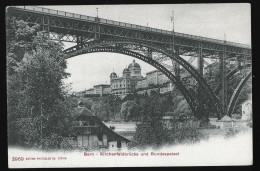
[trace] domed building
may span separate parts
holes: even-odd
[[[130,70],[131,74],[132,77],[141,78],[142,77],[141,72],[141,68],[139,64],[135,62],[135,60],[133,60],[133,61],[130,65],[129,63],[128,69]]]
[[[128,67],[123,70],[122,77],[118,77],[116,73],[114,72],[111,73],[110,76],[111,94],[118,95],[122,96],[122,97],[134,92],[137,81],[143,78],[141,74],[141,69],[140,65],[133,60],[133,61]]]
[[[174,86],[167,76],[162,73],[161,71],[157,70],[151,71],[146,73],[146,77],[141,76],[141,69],[140,65],[133,60],[123,71],[122,73],[122,77],[120,77],[113,71],[110,75],[110,85],[104,84],[95,85],[92,89],[86,90],[86,94],[100,94],[101,96],[107,94],[112,94],[117,95],[121,97],[125,97],[128,94],[135,92],[138,94],[143,94],[148,93],[149,95],[152,90],[159,90],[160,93],[164,93],[172,91],[174,88]],[[161,85],[160,88],[153,88],[154,85]]]
[[[127,68],[126,67],[123,71],[123,77],[130,77],[131,75],[131,73],[129,69]]]
[[[114,72],[113,71],[110,75],[110,79],[112,79],[117,78],[117,74]]]

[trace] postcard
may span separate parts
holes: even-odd
[[[246,3],[225,3],[212,4],[201,4],[91,5],[7,6],[6,11],[6,28],[7,112],[8,134],[8,168],[53,168],[98,167],[207,166],[244,166],[253,164],[252,121],[253,117],[252,104],[252,59],[251,36],[251,5]]]

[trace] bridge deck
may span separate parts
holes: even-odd
[[[76,19],[81,19],[83,20],[95,22],[95,17],[94,17],[83,15],[56,10],[45,8],[33,6],[14,6],[17,8],[21,8],[21,9],[33,11],[43,13],[47,13],[49,14],[61,16]],[[100,18],[100,23],[105,24],[122,27],[141,30],[152,32],[155,32],[164,34],[168,35],[172,35],[172,31],[165,30],[149,27],[138,25],[121,22],[110,20]],[[200,41],[205,41],[214,43],[223,44],[224,46],[224,40],[221,40],[198,36],[187,34],[182,33],[174,32],[174,36],[188,38]],[[227,45],[231,45],[237,47],[248,48],[250,49],[251,47],[249,45],[232,42],[227,41],[226,43]]]
[[[118,28],[122,29],[119,32],[123,30],[124,33],[125,30],[129,31],[122,34],[128,38],[146,39],[155,43],[163,43],[164,45],[168,45],[172,44],[171,39],[172,41],[172,31],[165,30],[154,28],[138,25],[127,23],[110,20],[99,18],[83,15],[56,10],[34,6],[13,6],[8,9],[11,9],[17,11],[21,11],[25,13],[32,13],[45,16],[59,17],[65,20],[68,19],[73,21],[77,21],[82,23],[75,23],[72,27],[68,26],[70,30],[75,31],[76,26],[80,24],[82,29],[83,27],[82,22],[95,24],[97,23],[103,26],[99,31],[103,36],[118,36],[120,37],[122,33],[117,33],[114,35],[114,30],[110,31],[111,29]],[[245,54],[251,56],[251,46],[243,44],[221,40],[198,36],[187,34],[182,33],[174,32],[175,40],[174,44],[180,47],[197,48],[201,47],[206,50],[221,51],[223,46],[227,46],[226,52],[230,53],[239,54]],[[59,21],[52,21],[48,23],[52,28],[59,27]],[[139,37],[132,31],[138,31]],[[51,25],[55,22],[58,24]],[[143,34],[140,38],[140,33]],[[202,46],[199,45],[201,42]],[[88,27],[88,32],[90,29]],[[72,41],[75,42],[75,40]]]

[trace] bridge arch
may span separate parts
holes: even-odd
[[[220,116],[220,111],[218,107],[218,99],[202,76],[186,61],[178,55],[172,51],[162,47],[149,43],[143,41],[127,39],[103,39],[98,40],[95,40],[74,46],[63,51],[67,55],[66,58],[68,58],[81,54],[88,53],[92,53],[96,51],[101,52],[106,52],[127,53],[133,53],[134,48],[129,50],[125,50],[124,46],[129,45],[131,45],[135,47],[135,49],[140,49],[143,47],[145,47],[150,49],[154,52],[158,52],[173,60],[174,60],[187,70],[198,82],[204,89],[206,92],[211,103],[210,106],[213,110],[214,111]],[[147,57],[147,59],[150,58],[151,61],[156,61],[151,57]],[[138,54],[141,55],[140,53],[135,53],[136,56]],[[177,79],[176,78],[176,76],[175,79],[175,84]],[[177,88],[181,89],[180,86]],[[159,64],[157,61],[157,65]],[[163,70],[161,69],[159,68],[159,70]]]
[[[188,89],[185,88],[185,87],[178,78],[174,75],[162,65],[156,61],[148,57],[138,53],[123,49],[121,50],[119,50],[115,47],[94,47],[96,48],[86,49],[85,49],[76,54],[72,56],[66,57],[68,58],[82,54],[86,54],[98,52],[110,52],[122,54],[134,57],[143,61],[151,65],[162,72],[164,74],[175,84],[178,89],[183,95],[190,107],[193,113],[196,115],[196,106],[197,108],[196,99],[190,93]]]
[[[228,73],[227,74],[225,77],[226,81],[227,80],[237,73],[237,72],[241,70],[241,68],[237,67],[239,68],[236,68],[232,70]],[[220,90],[222,89],[221,84],[222,83],[219,83],[214,90],[214,92],[216,95],[219,94]]]
[[[230,99],[227,109],[227,115],[230,116],[231,116],[234,110],[236,102],[237,102],[239,96],[247,81],[248,81],[252,74],[252,72],[251,72],[249,73],[248,74],[248,75],[240,81],[238,85],[234,91]]]

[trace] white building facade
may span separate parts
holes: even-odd
[[[242,115],[241,120],[251,120],[252,118],[252,100],[246,100],[246,101],[242,103]]]

